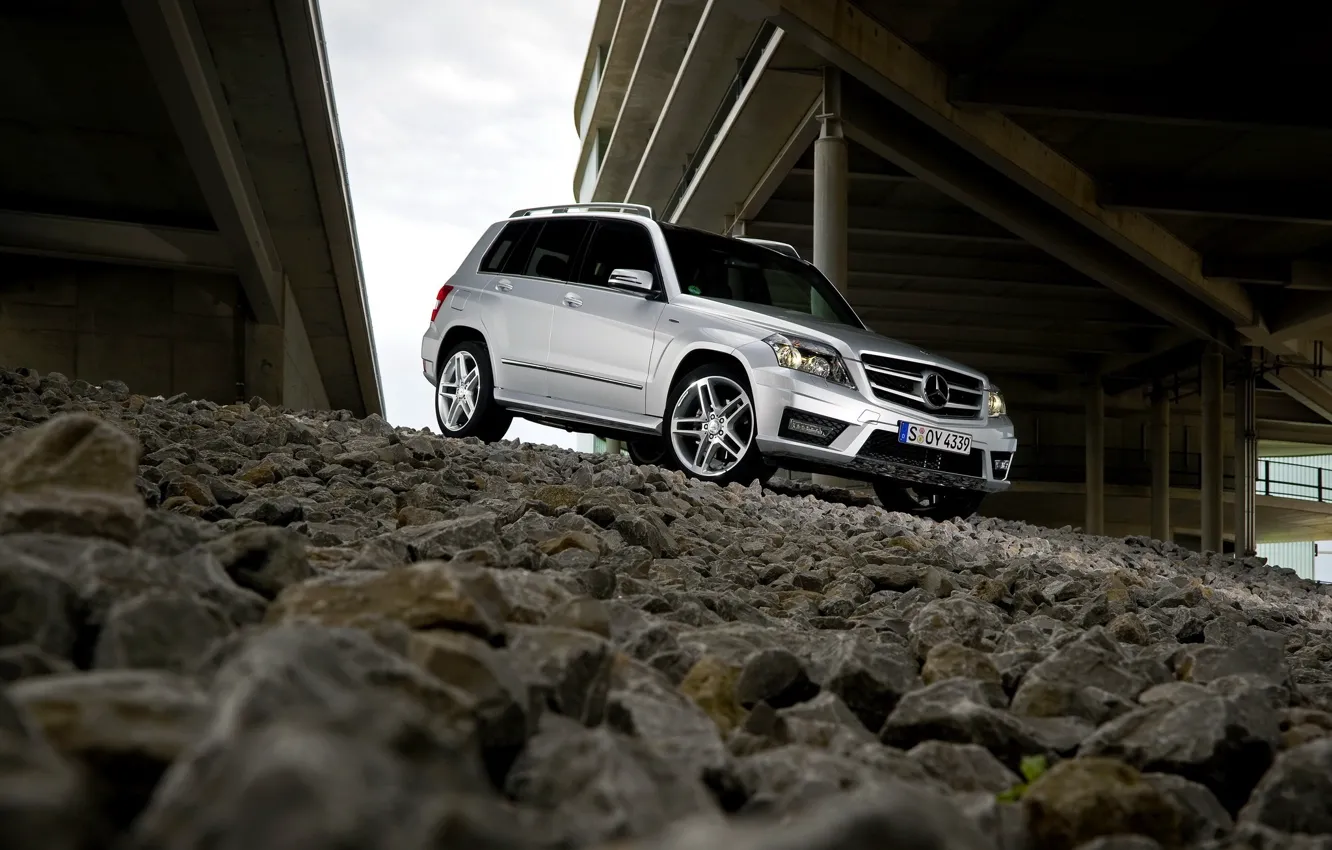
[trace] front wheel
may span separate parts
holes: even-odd
[[[767,481],[775,469],[765,461],[757,447],[757,418],[747,380],[739,370],[722,365],[705,365],[682,377],[671,390],[666,407],[667,415],[662,426],[667,435],[664,456],[671,466],[694,478],[724,485],[734,482],[747,484],[755,480]]]
[[[977,512],[985,499],[986,493],[967,490],[955,490],[911,484],[890,480],[882,479],[872,483],[876,496],[886,510],[906,513],[937,521],[968,518]]]
[[[488,443],[502,439],[512,423],[512,415],[498,405],[493,396],[494,387],[488,350],[482,342],[467,340],[454,345],[445,356],[440,373],[436,394],[436,414],[443,436],[457,438],[476,437]]]

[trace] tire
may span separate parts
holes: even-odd
[[[489,354],[484,342],[466,340],[453,345],[441,360],[435,397],[435,408],[437,421],[444,436],[454,438],[476,437],[488,444],[502,439],[512,423],[512,415],[497,404],[493,395],[494,386]],[[458,389],[459,378],[466,384],[466,388]],[[461,399],[466,399],[460,407],[454,407]]]
[[[649,465],[661,467],[670,467],[669,448],[665,439],[660,437],[646,437],[627,441],[625,445],[632,463],[640,466]]]
[[[986,497],[985,493],[966,490],[953,490],[920,486],[887,479],[880,479],[873,483],[874,492],[885,510],[906,513],[937,521],[968,518],[978,511]]]
[[[722,364],[707,364],[696,369],[678,379],[668,395],[663,423],[666,466],[683,472],[690,477],[723,485],[734,483],[748,484],[756,480],[767,481],[776,470],[761,455],[756,442],[757,422],[752,393],[746,378],[738,368]],[[714,414],[726,413],[725,418],[709,418]],[[701,387],[711,391],[700,396]]]

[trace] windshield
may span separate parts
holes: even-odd
[[[861,329],[865,328],[851,308],[826,278],[811,265],[765,247],[700,231],[663,224],[661,228],[683,293],[711,299],[773,307]]]

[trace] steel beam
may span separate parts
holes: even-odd
[[[208,46],[191,0],[123,0],[123,5],[143,55],[155,81],[218,228],[229,245],[252,313],[260,324],[281,325],[283,313],[283,273]]]
[[[217,273],[235,273],[235,259],[229,246],[216,231],[168,227],[122,222],[0,210],[0,252],[20,253],[55,258],[102,262],[168,269]]]

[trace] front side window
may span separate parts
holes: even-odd
[[[573,273],[572,263],[590,228],[590,222],[585,219],[553,219],[544,223],[524,270],[518,273],[526,276],[539,277],[560,281],[568,281]]]
[[[865,327],[847,303],[824,276],[807,263],[765,247],[700,231],[663,224],[662,231],[683,293],[711,299],[724,300],[777,308],[861,329]]]
[[[656,275],[657,264],[655,252],[650,234],[643,226],[627,222],[607,221],[598,224],[588,245],[577,282],[597,286],[607,286],[611,272],[620,269],[648,271]]]

